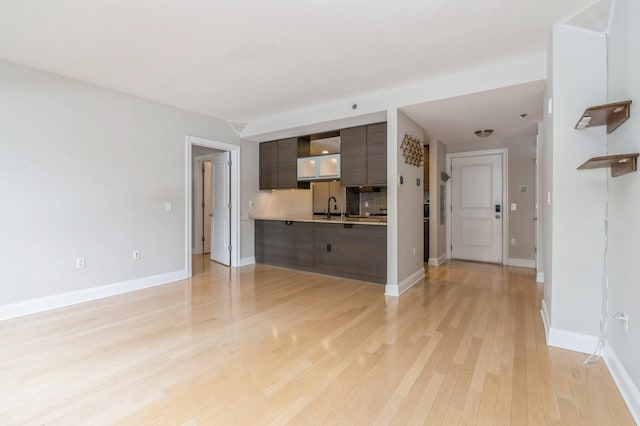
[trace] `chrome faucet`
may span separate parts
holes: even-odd
[[[333,200],[335,204],[333,205],[337,206],[337,200],[334,196],[330,196],[328,200],[327,209],[327,219],[330,219],[331,217],[331,208],[330,210],[331,205],[330,203],[333,198]]]

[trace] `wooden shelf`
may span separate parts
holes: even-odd
[[[597,106],[587,108],[580,118],[575,127],[577,129],[583,129],[589,127],[604,125],[607,125],[607,133],[611,133],[621,125],[625,121],[630,117],[630,108],[631,100],[618,102]]]
[[[578,167],[577,170],[593,169],[598,168],[605,168],[610,167],[612,177],[618,177],[637,170],[637,159],[640,155],[639,153],[614,155],[599,157],[593,157]]]

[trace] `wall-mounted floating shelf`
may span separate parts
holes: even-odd
[[[631,100],[625,101],[590,107],[585,110],[575,127],[577,129],[583,129],[589,127],[604,125],[607,124],[607,133],[611,133],[621,125],[625,121],[630,117],[630,108]]]
[[[577,170],[593,169],[598,168],[605,168],[610,167],[610,172],[612,177],[618,177],[637,170],[637,159],[640,155],[640,153],[614,155],[599,157],[593,157],[578,167]]]

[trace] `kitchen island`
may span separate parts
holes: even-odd
[[[255,250],[256,262],[267,264],[367,281],[382,284],[386,283],[386,258],[387,228],[385,219],[362,217],[355,218],[349,217],[342,218],[338,216],[329,219],[325,216],[310,216],[306,217],[255,217]]]

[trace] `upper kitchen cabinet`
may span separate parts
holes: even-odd
[[[350,128],[341,130],[340,134],[341,140],[341,186],[381,186],[387,184],[387,127],[386,123],[378,123],[369,125]]]
[[[297,137],[262,143],[259,146],[259,162],[260,190],[275,189],[290,189],[301,188],[306,189],[310,188],[309,182],[297,182],[297,160],[299,156],[309,156],[309,140],[305,138],[297,138]]]
[[[367,128],[367,184],[371,186],[387,185],[387,123],[379,123],[366,126]]]

